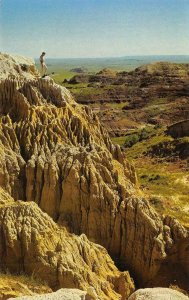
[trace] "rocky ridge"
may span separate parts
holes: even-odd
[[[184,280],[179,280],[181,272],[187,274],[189,266],[187,259],[188,233],[177,221],[168,217],[162,218],[158,216],[143,197],[137,186],[137,181],[134,169],[126,160],[119,147],[112,144],[106,131],[90,108],[76,104],[70,93],[65,89],[56,84],[50,78],[42,79],[35,76],[30,80],[22,74],[22,79],[18,73],[14,79],[4,78],[0,83],[0,103],[1,111],[0,134],[1,155],[0,170],[0,185],[16,200],[28,201],[28,203],[19,202],[6,206],[2,206],[3,213],[8,212],[7,217],[2,219],[1,224],[7,228],[6,219],[10,213],[11,217],[23,215],[25,211],[33,218],[33,211],[38,215],[42,214],[40,210],[29,201],[34,201],[38,206],[59,224],[75,234],[85,233],[90,240],[100,244],[105,247],[116,262],[122,269],[128,267],[141,285],[151,282],[154,286],[161,276],[163,270],[167,277],[165,284],[169,285],[177,276],[171,272],[171,267],[176,266],[179,284],[185,286]],[[43,258],[42,267],[56,271],[50,284],[54,287],[59,284],[57,277],[57,263],[62,255],[56,254],[57,241],[55,242],[52,236],[58,236],[53,232],[59,232],[57,225],[47,215],[45,219],[47,231],[44,235],[45,245],[40,246],[38,250]],[[10,243],[12,251],[3,259],[3,266],[14,270],[24,267],[28,272],[32,272],[33,260],[35,256],[28,244],[31,239],[31,231],[29,237],[24,239],[20,245],[19,234],[14,235],[15,241]],[[78,278],[72,287],[78,287],[80,281],[80,286],[85,287],[84,274]],[[24,254],[19,254],[18,260],[12,259],[19,244],[20,249],[27,249]],[[62,244],[65,236],[69,239],[69,233],[61,233],[62,237],[58,243]],[[41,249],[45,249],[49,254],[45,260]],[[78,239],[83,239],[75,237],[75,251],[77,252]],[[42,241],[34,236],[34,240],[38,244]],[[2,239],[7,232],[4,228]],[[10,246],[4,245],[8,252]],[[9,232],[6,240],[10,241]],[[48,272],[44,272],[44,276],[48,276]],[[28,266],[25,266],[25,258]]]

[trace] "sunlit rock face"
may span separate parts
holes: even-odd
[[[15,201],[11,198],[1,189],[0,194],[1,203],[0,206],[0,269],[4,271],[8,270],[12,273],[31,274],[47,283],[54,291],[61,287],[70,288],[76,288],[88,291],[92,285],[96,294],[101,299],[121,299],[121,297],[128,297],[134,290],[134,284],[130,277],[128,272],[119,272],[105,249],[101,246],[90,242],[85,235],[78,236],[68,233],[66,229],[57,225],[47,214],[42,212],[38,206],[33,202]]]
[[[24,57],[23,56],[13,55],[6,54],[0,53],[0,79],[2,80],[7,78],[12,79],[20,79],[18,80],[27,79],[33,79],[37,77],[39,77],[39,73],[35,67],[33,59]]]
[[[112,144],[108,135],[94,113],[87,107],[76,104],[70,93],[64,88],[58,85],[50,78],[40,79],[34,66],[29,64],[27,72],[19,72],[15,75],[15,68],[9,67],[7,75],[1,76],[0,87],[0,150],[1,154],[0,169],[0,185],[16,200],[33,201],[57,223],[64,226],[71,232],[77,234],[85,233],[90,240],[104,246],[116,262],[122,269],[129,268],[137,279],[140,285],[150,281],[154,284],[161,274],[159,273],[162,268],[167,275],[167,285],[174,280],[170,271],[170,266],[178,266],[178,276],[181,269],[187,272],[187,265],[183,258],[187,257],[188,232],[176,221],[158,216],[143,197],[137,186],[137,180],[134,168],[126,160],[119,147]],[[31,208],[33,204],[29,202],[27,208]],[[19,66],[19,59],[14,63]],[[10,78],[10,73],[15,76]]]

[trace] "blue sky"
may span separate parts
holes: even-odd
[[[0,0],[0,51],[38,57],[41,51],[46,51],[48,57],[106,57],[133,55],[185,55],[189,54],[189,0]]]

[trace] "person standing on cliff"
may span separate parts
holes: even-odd
[[[43,51],[40,57],[41,70],[42,76],[43,77],[44,77],[48,74],[46,74],[47,69],[47,65],[46,67],[44,56],[47,54],[44,52]]]

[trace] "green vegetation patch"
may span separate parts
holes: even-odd
[[[149,104],[148,102],[147,106],[158,105],[167,104],[168,102],[168,101],[167,97],[163,98],[159,98],[155,97],[157,98],[151,98]]]
[[[123,146],[123,145],[125,142],[125,136],[120,136],[122,137],[114,137],[111,139],[114,144],[119,144],[117,145]]]
[[[113,142],[118,144],[124,148],[126,152],[128,159],[134,159],[148,153],[152,150],[155,145],[160,145],[158,144],[168,142],[174,140],[169,136],[167,136],[164,132],[164,128],[158,128],[158,126],[153,127],[151,126],[147,126],[143,128],[138,130],[134,130],[131,134],[130,131],[126,136],[113,138],[112,139]]]
[[[56,74],[56,71],[53,75],[52,73],[51,76],[54,80],[56,83],[61,84],[62,84],[65,79],[67,79],[67,80],[71,78],[76,74],[72,72],[71,72],[68,70],[60,70],[62,71],[58,71]]]

